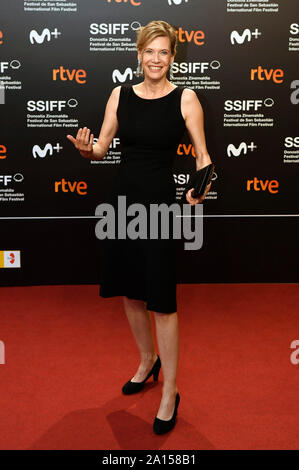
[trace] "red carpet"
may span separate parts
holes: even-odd
[[[178,310],[180,330],[180,349],[178,384],[181,400],[175,429],[166,435],[158,436],[152,432],[152,423],[160,403],[163,374],[160,373],[158,385],[154,385],[151,378],[143,391],[135,396],[122,396],[121,387],[136,372],[139,362],[138,352],[124,312],[121,297],[103,299],[98,296],[98,286],[46,286],[1,288],[0,340],[5,344],[5,364],[0,364],[0,449],[229,449],[299,449],[299,408],[298,401],[299,379],[299,366],[290,362],[291,342],[299,339],[299,289],[297,284],[205,285],[178,285]]]

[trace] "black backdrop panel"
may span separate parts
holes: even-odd
[[[89,126],[97,141],[103,119],[106,103],[113,88],[124,83],[138,84],[142,79],[135,76],[137,63],[136,28],[155,19],[166,20],[178,30],[178,51],[175,58],[173,83],[194,89],[204,109],[206,138],[209,153],[216,166],[212,187],[204,202],[204,241],[201,250],[187,252],[180,244],[178,282],[298,282],[298,191],[299,136],[298,121],[299,87],[299,8],[297,0],[258,0],[254,2],[217,0],[135,0],[13,1],[1,1],[0,12],[0,217],[0,285],[98,283],[101,243],[95,234],[95,208],[104,201],[120,160],[120,142],[117,134],[105,158],[99,162],[83,159],[67,138],[67,134],[76,135],[78,127]],[[173,173],[176,184],[178,199],[195,167],[195,158],[187,131],[177,151]],[[20,253],[20,268],[16,258]]]

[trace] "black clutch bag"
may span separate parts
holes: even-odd
[[[201,197],[205,193],[206,189],[212,178],[215,166],[216,165],[212,164],[212,163],[197,171],[191,176],[183,193],[181,199],[183,203],[187,202],[186,197],[187,192],[192,188],[194,188],[193,192],[191,193],[192,197],[197,198]]]

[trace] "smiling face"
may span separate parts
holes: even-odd
[[[143,51],[142,55],[138,52],[138,59],[141,59],[141,62],[144,73],[144,75],[149,77],[151,79],[160,79],[165,76],[169,68],[170,62],[173,61],[173,56],[171,56],[171,50],[170,39],[167,37],[159,36],[147,44]]]

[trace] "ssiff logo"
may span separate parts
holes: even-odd
[[[184,185],[188,182],[190,178],[190,174],[186,173],[182,173],[178,174],[174,174],[174,180],[176,184],[180,185]],[[217,175],[214,171],[212,178],[212,181],[214,181],[217,179]]]
[[[213,60],[209,63],[210,62],[180,62],[182,63],[173,62],[173,67],[172,69],[173,73],[180,73],[185,75],[188,74],[204,73],[210,69],[215,70],[219,69],[221,67],[221,63],[217,60]]]
[[[298,35],[299,33],[299,24],[297,23],[292,23],[290,26],[290,34],[294,35]],[[1,35],[1,31],[0,33]]]
[[[19,69],[21,66],[21,62],[16,59],[12,59],[10,63],[8,62],[0,62],[0,71],[1,73],[5,73],[5,70],[10,69],[8,68],[15,69]]]
[[[71,98],[67,100],[69,101],[61,100],[37,100],[39,101],[31,100],[27,101],[27,110],[32,112],[33,111],[41,112],[46,111],[61,111],[67,106],[71,108],[75,108],[78,104],[78,102],[75,98]]]
[[[137,21],[133,21],[131,24],[127,23],[98,23],[100,24],[94,23],[90,24],[90,34],[94,34],[92,35],[98,34],[105,35],[126,34],[130,29],[130,28],[135,31],[142,25]]]
[[[285,147],[290,148],[299,148],[299,136],[295,136],[297,137],[286,137],[284,143],[285,143]]]
[[[272,107],[274,104],[274,100],[271,98],[267,98],[264,100],[226,100],[224,104],[224,107],[225,111],[247,111],[252,110],[256,111],[264,106],[267,107]]]
[[[21,267],[20,258],[20,251],[13,251],[1,250],[0,253],[0,268],[19,268]]]
[[[14,175],[0,175],[0,184],[4,184],[2,185],[7,186],[11,183],[16,182],[21,182],[24,180],[24,176],[21,173],[17,173]]]

